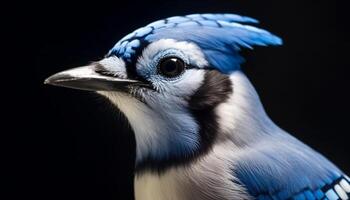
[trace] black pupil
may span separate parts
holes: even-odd
[[[173,57],[171,58],[167,58],[162,61],[161,61],[159,69],[162,75],[166,76],[167,77],[174,77],[179,75],[183,72],[184,68],[184,64],[183,61],[178,58]]]

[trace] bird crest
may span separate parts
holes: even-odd
[[[148,44],[161,39],[172,39],[180,41],[185,41],[194,43],[200,48],[211,65],[207,67],[216,69],[224,73],[229,73],[240,68],[240,64],[245,60],[239,54],[241,47],[250,48],[255,45],[259,46],[276,45],[282,45],[282,40],[278,37],[265,30],[246,24],[256,24],[259,22],[253,18],[232,14],[194,14],[190,15],[170,17],[165,19],[156,21],[144,27],[138,29],[122,38],[109,52],[107,56],[116,56],[122,58],[129,63],[134,63],[141,52]]]

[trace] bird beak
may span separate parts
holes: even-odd
[[[110,75],[104,75],[99,73],[96,65],[93,64],[91,65],[75,68],[57,73],[47,78],[44,82],[44,84],[47,84],[64,87],[76,89],[92,91],[127,91],[131,85],[142,85],[143,83],[139,81],[125,78],[118,77]]]

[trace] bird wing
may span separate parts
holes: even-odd
[[[227,73],[239,69],[240,64],[245,60],[238,53],[241,47],[250,48],[255,45],[261,46],[274,45],[281,45],[283,40],[265,30],[246,24],[258,23],[258,21],[252,18],[231,14],[192,14],[194,15],[178,16],[172,17],[156,21],[144,27],[138,29],[124,37],[113,47],[109,53],[127,59],[131,59],[134,54],[140,49],[147,44],[160,39],[175,39],[175,40],[192,42],[199,46],[212,66],[222,72]]]
[[[243,150],[233,170],[240,183],[246,187],[248,192],[254,197],[259,200],[283,200],[288,199],[305,200],[324,199],[328,200],[349,199],[350,195],[350,179],[344,174],[333,164],[325,158],[323,156],[294,138],[288,138],[286,139],[273,139],[268,141],[264,141],[254,145],[254,148],[248,147]]]
[[[290,199],[301,200],[338,200],[340,199],[345,200],[350,198],[350,181],[348,177],[343,175],[328,182],[326,180],[318,187],[314,188],[306,187],[302,188],[297,192],[287,195],[289,193],[283,190],[271,194],[262,192],[257,196],[255,196],[257,200],[277,200],[275,199],[282,200]]]

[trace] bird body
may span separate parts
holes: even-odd
[[[65,71],[52,76],[45,81],[50,84],[80,89],[96,91],[111,101],[127,118],[134,132],[136,141],[135,194],[136,200],[209,200],[256,199],[260,200],[291,199],[301,200],[326,199],[332,200],[341,199],[349,199],[350,191],[350,180],[344,173],[324,157],[277,126],[267,115],[253,86],[239,68],[244,59],[239,55],[240,49],[254,46],[281,45],[282,40],[269,32],[246,24],[255,24],[258,20],[231,14],[197,14],[180,17],[173,17],[157,21],[135,31],[121,39],[109,52],[104,59],[87,66]]]

